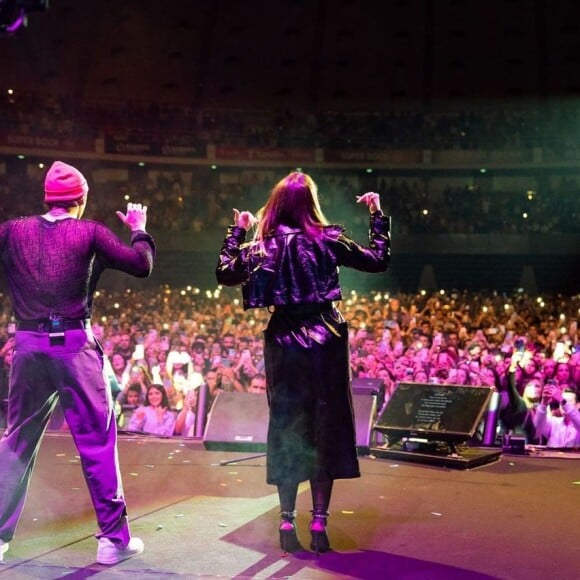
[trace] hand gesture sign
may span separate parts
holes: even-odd
[[[146,221],[147,223],[147,206],[142,206],[142,204],[136,203],[127,203],[127,213],[124,214],[120,211],[115,212],[118,218],[133,231],[145,231]]]
[[[246,230],[250,229],[257,221],[256,217],[252,213],[248,211],[244,211],[240,212],[239,210],[234,208],[233,210],[234,214],[234,224]]]
[[[372,192],[368,192],[356,198],[357,203],[364,203],[368,206],[370,213],[373,213],[381,210],[380,203],[380,197],[378,193]]]

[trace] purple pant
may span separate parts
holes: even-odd
[[[102,354],[90,330],[66,330],[64,344],[52,346],[47,333],[17,331],[15,339],[15,348],[10,376],[6,431],[0,442],[0,539],[6,542],[11,540],[22,512],[30,480],[41,441],[53,410],[59,399],[63,411],[80,456],[84,475],[91,497],[100,531],[95,537],[107,537],[117,545],[124,546],[129,542],[130,535],[117,454],[117,436],[110,388],[104,377]]]

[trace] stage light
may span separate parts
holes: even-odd
[[[10,35],[14,34],[19,30],[28,26],[28,14],[34,12],[43,12],[47,10],[49,2],[48,0],[0,0],[0,36],[5,34]]]
[[[16,0],[0,0],[0,32],[11,34],[15,33],[21,27],[26,25],[26,15],[23,9]]]

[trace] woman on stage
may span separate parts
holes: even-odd
[[[295,524],[298,483],[309,480],[312,494],[311,549],[319,553],[330,549],[326,526],[334,479],[360,477],[356,448],[349,370],[348,326],[334,303],[342,299],[338,273],[340,265],[368,272],[385,272],[390,264],[390,218],[382,214],[379,194],[370,192],[358,197],[357,202],[366,204],[370,212],[369,246],[360,245],[345,235],[344,228],[329,224],[319,205],[317,187],[311,177],[301,172],[292,172],[274,186],[266,203],[255,218],[249,211],[234,210],[234,225],[230,226],[222,246],[216,271],[217,283],[229,286],[241,284],[244,308],[268,308],[272,315],[265,333],[265,365],[270,413],[267,452],[267,482],[277,486],[281,506],[280,543],[282,550],[290,552],[300,549]],[[253,240],[246,243],[246,232],[255,225]]]

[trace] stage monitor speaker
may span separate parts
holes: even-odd
[[[374,443],[372,439],[373,435],[373,426],[376,419],[377,409],[377,396],[370,394],[357,394],[353,391],[353,407],[355,420],[356,442],[357,451],[358,455],[368,455]]]
[[[222,451],[265,452],[267,443],[268,419],[269,413],[266,395],[241,392],[230,392],[220,391],[214,401],[209,414],[203,438],[205,449]]]
[[[385,385],[383,380],[378,378],[353,378],[351,382],[352,390],[353,394],[358,395],[375,395],[377,398],[377,409],[381,409],[384,403],[385,395]]]
[[[472,440],[495,392],[493,387],[445,384],[409,383],[399,383],[374,426],[374,430],[387,436],[387,444],[370,448],[375,457],[399,460],[406,460],[462,469],[471,468],[497,461],[501,454],[501,450],[467,447],[468,442]],[[491,437],[495,429],[495,421],[487,429]]]
[[[269,413],[266,395],[223,391],[218,393],[209,414],[203,438],[205,449],[221,451],[266,452],[268,419]],[[353,397],[353,408],[355,419],[356,442],[357,450],[360,455],[368,454],[372,443],[373,425],[376,419],[377,409],[377,396],[370,394],[358,394],[354,392]]]

